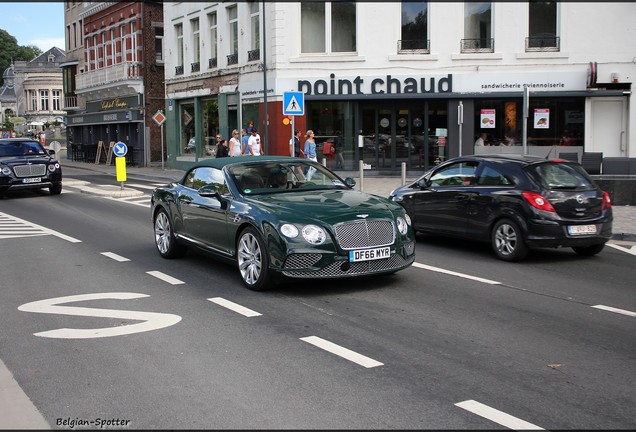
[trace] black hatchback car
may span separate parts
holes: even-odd
[[[506,261],[518,261],[526,256],[530,248],[551,247],[571,247],[578,255],[591,256],[599,253],[612,235],[612,212],[609,194],[601,190],[578,163],[564,160],[552,160],[526,155],[472,155],[451,159],[429,170],[413,183],[397,188],[391,193],[391,199],[405,207],[416,231],[490,242],[497,257]]]
[[[53,157],[54,150],[47,151],[38,141],[28,138],[8,138],[0,140],[0,198],[9,190],[30,189],[39,189],[48,188],[51,195],[59,195],[62,190],[62,170],[58,161]]]

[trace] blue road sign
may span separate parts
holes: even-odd
[[[283,99],[283,115],[304,115],[304,93],[300,92],[284,92]]]
[[[115,144],[113,148],[113,151],[116,156],[121,157],[125,156],[127,153],[128,149],[126,144],[120,141]]]

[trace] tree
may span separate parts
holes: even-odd
[[[0,45],[2,48],[0,51],[0,74],[4,72],[10,65],[13,61],[20,60],[29,61],[43,53],[36,45],[23,46],[19,46],[15,37],[10,35],[6,30],[0,29]]]

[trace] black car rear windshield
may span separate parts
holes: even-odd
[[[585,171],[581,166],[573,164],[557,162],[547,162],[543,163],[529,165],[526,169],[530,176],[536,180],[543,188],[552,190],[559,189],[592,189],[596,187]]]

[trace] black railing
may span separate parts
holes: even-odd
[[[430,51],[430,40],[424,39],[418,39],[414,40],[398,40],[398,53],[424,53],[428,54]]]
[[[482,38],[478,39],[461,39],[461,49],[460,47],[462,53],[490,53],[494,52],[494,38]]]
[[[255,61],[260,59],[260,49],[254,49],[256,50],[252,50],[248,51],[248,61]]]
[[[227,64],[230,65],[237,64],[238,62],[238,53],[233,54],[227,55]]]
[[[211,68],[216,68],[217,66],[217,59],[216,57],[214,58],[210,58],[209,60],[208,67]]]
[[[560,38],[555,36],[535,36],[531,37],[526,37],[526,44],[525,48],[527,52],[542,51],[554,52],[555,51],[560,51]]]
[[[180,65],[175,67],[175,74],[178,75],[182,75],[184,73],[184,69],[183,65]]]
[[[200,70],[200,62],[194,62],[196,63],[191,63],[191,72],[199,72]]]

